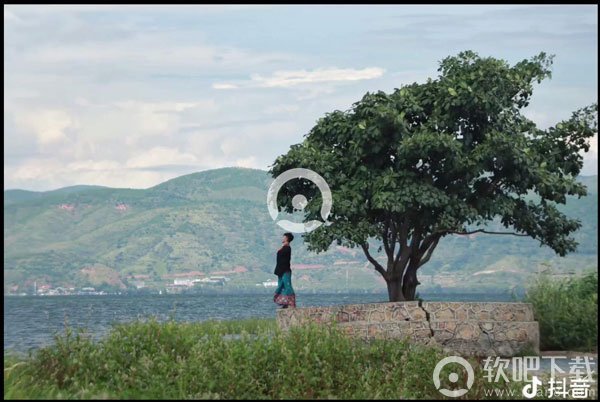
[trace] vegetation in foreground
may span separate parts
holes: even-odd
[[[551,275],[545,274],[540,275],[527,292],[524,300],[533,304],[535,319],[539,322],[540,332],[540,349],[545,350],[564,350],[597,351],[598,335],[598,271],[593,271],[566,281],[553,279]]]
[[[445,355],[439,350],[398,341],[379,340],[367,343],[345,337],[337,328],[313,326],[292,329],[288,334],[278,331],[274,320],[252,320],[232,322],[183,323],[148,321],[116,325],[107,336],[95,343],[84,333],[67,330],[64,335],[57,336],[54,345],[39,350],[25,360],[4,356],[4,399],[28,398],[61,399],[104,398],[155,399],[277,399],[300,398],[404,399],[437,399],[441,397],[432,380],[433,368]],[[523,384],[516,383],[498,384],[488,383],[474,360],[475,382],[464,398],[485,399],[485,390],[510,388],[519,397]],[[465,387],[466,375],[461,376],[456,386],[448,382],[449,373],[458,368],[447,365],[440,376],[444,388]]]

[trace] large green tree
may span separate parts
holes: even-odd
[[[470,50],[441,60],[438,78],[401,87],[389,94],[382,92],[368,93],[348,110],[329,113],[319,120],[300,144],[293,145],[287,153],[277,158],[270,171],[274,177],[289,169],[299,167],[311,169],[323,176],[332,190],[333,207],[327,224],[304,236],[309,249],[318,252],[327,250],[332,243],[349,247],[360,247],[370,262],[386,281],[390,301],[414,300],[418,283],[417,272],[430,258],[442,238],[447,235],[476,233],[501,234],[532,237],[562,256],[576,249],[577,243],[570,235],[580,227],[580,222],[567,217],[556,208],[556,204],[564,204],[568,195],[585,196],[587,188],[576,180],[583,164],[582,152],[589,150],[589,140],[597,131],[597,104],[575,111],[570,118],[544,130],[521,113],[532,97],[533,84],[551,76],[552,57],[543,53],[510,66],[506,61],[490,57],[483,58]],[[292,213],[291,199],[295,194],[302,193],[313,198],[305,210],[305,219],[320,219],[320,197],[315,186],[305,179],[289,181],[279,194],[279,206]],[[387,255],[387,264],[378,261],[369,245],[378,240]],[[501,229],[489,230],[493,221]]]

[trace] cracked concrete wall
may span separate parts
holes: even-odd
[[[308,323],[335,324],[348,335],[365,339],[404,339],[429,345],[437,345],[447,352],[468,356],[512,356],[524,350],[539,352],[539,325],[534,321],[532,305],[527,303],[461,302],[414,302],[376,303],[314,307],[277,310],[277,323],[282,330],[287,330],[291,327]]]

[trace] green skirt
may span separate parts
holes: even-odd
[[[274,302],[279,305],[284,306],[292,307],[296,307],[295,293],[292,286],[291,281],[291,272],[287,272],[278,278],[278,286],[275,292],[274,297]]]

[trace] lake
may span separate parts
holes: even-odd
[[[276,308],[271,295],[263,293],[235,295],[213,294],[189,295],[182,294],[121,296],[116,295],[98,296],[38,296],[4,297],[4,349],[23,353],[29,350],[50,344],[53,340],[53,335],[58,332],[63,333],[65,322],[71,327],[85,328],[97,338],[106,333],[113,323],[120,323],[152,317],[162,320],[174,319],[178,321],[203,321],[211,319],[225,320],[251,318],[275,318]],[[317,306],[377,302],[387,301],[387,294],[297,294],[297,307]],[[506,294],[481,293],[455,294],[422,294],[422,299],[431,301],[512,301],[510,295]]]

